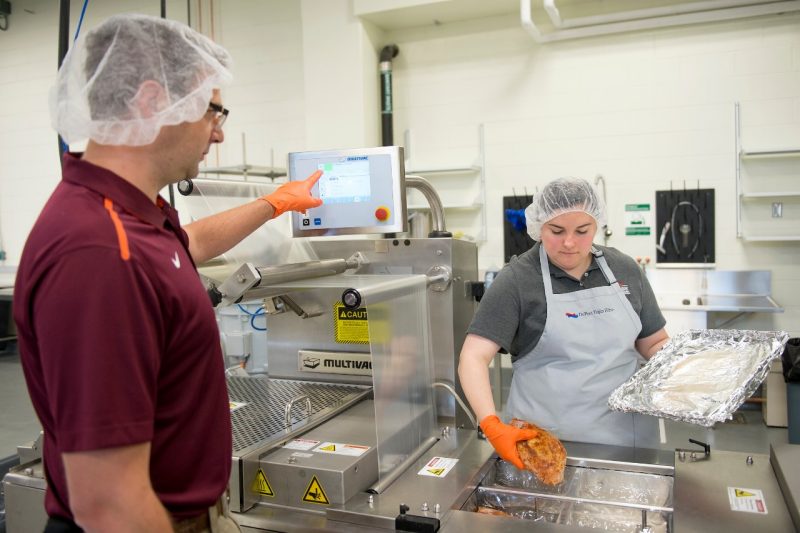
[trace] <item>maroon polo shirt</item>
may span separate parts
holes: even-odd
[[[72,519],[61,453],[87,451],[151,442],[150,476],[156,493],[169,512],[180,519],[200,514],[216,501],[228,483],[231,464],[232,436],[223,360],[214,313],[190,255],[186,233],[181,229],[176,212],[159,197],[158,204],[114,173],[81,160],[77,154],[64,157],[63,178],[44,207],[27,240],[18,269],[13,305],[22,364],[32,402],[44,430],[44,461],[48,484],[45,504],[49,515]],[[101,482],[115,484],[115,478]]]

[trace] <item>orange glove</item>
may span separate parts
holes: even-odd
[[[539,434],[536,430],[528,429],[520,429],[504,423],[495,415],[489,415],[480,422],[480,427],[501,458],[511,463],[520,469],[524,469],[524,465],[521,460],[517,451],[517,442],[534,438]]]
[[[304,181],[294,181],[283,184],[273,192],[260,198],[273,206],[274,210],[273,218],[279,216],[288,211],[297,211],[305,214],[306,209],[320,206],[323,203],[321,199],[312,197],[310,191],[322,175],[322,171],[318,170],[311,175]]]

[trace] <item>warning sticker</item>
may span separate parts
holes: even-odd
[[[253,482],[252,487],[253,492],[266,496],[272,497],[276,496],[264,473],[262,469],[259,469]]]
[[[766,503],[762,491],[757,489],[734,487],[727,488],[731,510],[733,511],[746,512],[760,514],[768,514]]]
[[[334,303],[334,315],[335,341],[338,343],[352,343],[369,344],[369,331],[367,313],[367,308],[352,309],[348,309],[340,302]]]
[[[229,409],[231,413],[238,409],[247,405],[249,404],[245,402],[241,402],[229,401]]]
[[[370,447],[361,445],[348,444],[328,442],[325,442],[312,451],[317,452],[353,456],[361,456],[370,449]]]
[[[299,450],[309,450],[313,448],[318,445],[320,441],[308,439],[293,439],[285,444],[283,447],[285,448]]]
[[[314,503],[325,505],[329,505],[331,503],[316,476],[313,476],[311,481],[308,486],[302,499],[303,502]]]
[[[456,464],[459,460],[454,458],[434,457],[418,472],[418,475],[437,477],[441,478],[445,477]]]

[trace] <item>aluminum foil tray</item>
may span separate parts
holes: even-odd
[[[611,394],[608,402],[610,409],[626,412],[634,412],[711,427],[716,423],[731,419],[737,408],[752,395],[768,374],[771,362],[780,356],[789,337],[787,332],[739,330],[687,330],[676,335],[642,368]]]

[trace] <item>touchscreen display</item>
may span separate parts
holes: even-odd
[[[402,147],[386,147],[289,153],[289,180],[295,181],[302,180],[320,169],[323,173],[312,191],[313,195],[323,200],[323,206],[307,210],[306,214],[292,213],[293,236],[310,236],[367,233],[391,233],[407,231],[406,194]]]
[[[334,162],[319,164],[317,168],[324,172],[318,183],[320,197],[325,204],[340,203],[354,203],[368,201],[370,197],[370,166],[368,156],[348,156]]]

